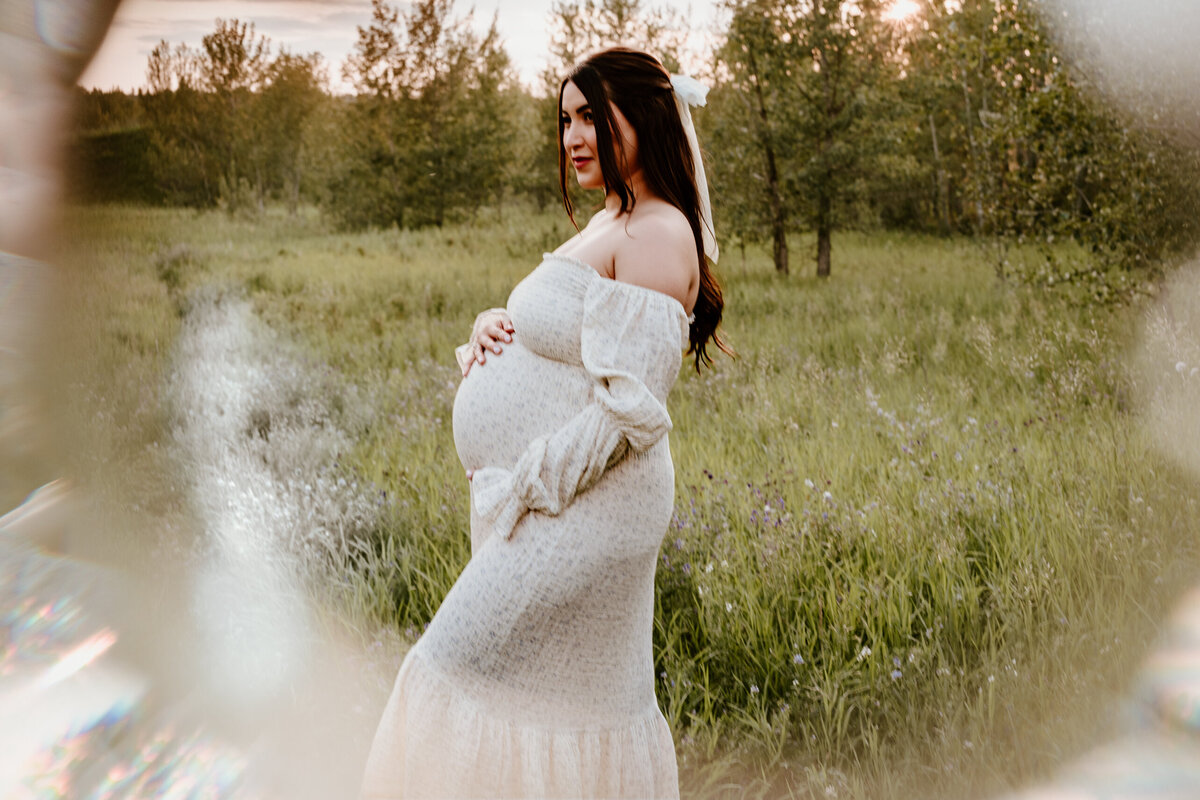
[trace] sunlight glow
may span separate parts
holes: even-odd
[[[893,22],[902,22],[908,19],[920,11],[921,5],[915,0],[895,0],[883,14],[883,19]]]

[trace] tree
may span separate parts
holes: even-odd
[[[558,83],[568,70],[590,53],[609,47],[620,45],[642,50],[657,56],[667,69],[673,72],[679,71],[681,58],[687,39],[687,25],[684,19],[668,7],[649,7],[640,0],[555,0],[551,12],[550,59],[548,69],[544,76],[547,86],[557,92]]]
[[[259,105],[259,115],[262,122],[262,138],[267,152],[266,167],[273,184],[281,191],[290,211],[294,214],[299,204],[302,182],[302,151],[306,141],[303,132],[310,118],[324,99],[324,78],[321,55],[314,53],[299,57],[283,50],[271,63],[267,69]]]
[[[406,13],[388,6],[384,0],[373,0],[373,22],[358,29],[358,40],[343,72],[361,93],[347,112],[353,121],[348,151],[331,194],[337,216],[348,226],[395,223],[405,227],[443,223],[449,214],[475,207],[481,199],[496,198],[503,189],[503,179],[514,155],[510,105],[504,97],[516,89],[508,57],[499,41],[495,19],[482,39],[472,31],[470,14],[458,20],[452,16],[453,0],[418,0]]]
[[[1104,263],[1130,267],[1146,266],[1183,249],[1197,237],[1195,181],[1185,177],[1194,167],[1195,155],[1123,117],[1089,85],[1086,76],[1065,57],[1061,44],[1048,34],[1042,3],[1025,0],[964,0],[960,3],[929,3],[924,22],[908,43],[909,69],[903,84],[909,105],[928,121],[929,145],[917,154],[926,164],[932,159],[936,182],[930,185],[941,224],[997,243],[996,272],[1003,277],[1009,267],[1004,256],[1007,241],[1073,238],[1091,248]]]
[[[781,8],[758,3],[745,2],[735,5],[725,43],[717,57],[728,78],[715,88],[714,97],[728,100],[714,104],[713,142],[721,156],[712,169],[717,197],[731,199],[718,204],[741,212],[729,216],[735,232],[741,240],[756,239],[763,227],[770,231],[776,270],[785,276],[789,271],[788,232],[791,227],[790,203],[785,199],[780,174],[785,136],[792,121],[789,110],[794,109],[790,95],[792,70],[785,62],[781,51],[782,35],[777,29]]]
[[[872,0],[732,0],[730,27],[718,58],[730,89],[741,94],[761,167],[750,172],[762,180],[742,183],[742,191],[762,192],[766,202],[744,206],[766,209],[777,271],[788,273],[787,236],[794,206],[817,234],[817,276],[826,277],[831,272],[832,234],[878,152],[880,129],[874,125],[873,110],[880,107],[888,71],[893,65],[890,30],[880,19],[880,3]]]
[[[202,207],[214,205],[218,199],[222,168],[217,132],[212,116],[214,112],[211,94],[202,91],[198,67],[198,53],[183,45],[174,47],[162,40],[149,55],[147,75],[151,91],[143,100],[150,133],[150,151],[148,160],[157,185],[168,202]]]
[[[203,37],[198,63],[198,69],[202,87],[214,97],[209,121],[213,126],[222,168],[220,193],[229,210],[238,210],[254,202],[261,211],[266,195],[266,162],[269,158],[263,135],[264,121],[259,111],[257,91],[261,89],[268,65],[269,43],[266,37],[257,35],[253,23],[217,19],[215,30]]]

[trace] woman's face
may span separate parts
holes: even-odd
[[[561,113],[563,128],[563,146],[575,169],[580,186],[585,189],[603,189],[605,185],[598,157],[596,131],[590,105],[583,93],[573,82],[568,81],[563,88]],[[636,171],[637,163],[637,138],[632,126],[615,105],[609,104],[609,112],[615,120],[623,141],[628,173]]]

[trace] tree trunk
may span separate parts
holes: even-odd
[[[964,97],[965,115],[969,147],[969,153],[973,177],[976,212],[976,236],[981,236],[984,228],[984,219],[982,177],[980,173],[980,158],[974,133],[973,116],[969,87],[965,69],[964,70],[962,85]]]
[[[289,216],[296,216],[298,212],[300,188],[302,178],[299,166],[294,164],[291,171],[288,189],[288,194]]]
[[[778,173],[774,149],[769,134],[769,119],[761,86],[755,57],[752,48],[749,53],[749,63],[752,73],[752,83],[754,87],[760,124],[760,140],[764,153],[767,171],[767,187],[773,238],[773,256],[776,269],[779,274],[785,275],[789,273],[789,258],[786,237],[786,215],[779,187]]]
[[[777,272],[782,275],[789,275],[789,256],[785,230],[781,214],[776,212],[773,222],[773,256]]]
[[[817,234],[817,277],[822,278],[828,278],[831,272],[832,199],[828,191],[822,189],[819,193],[817,200],[816,230]]]
[[[1075,219],[1080,221],[1090,214],[1091,209],[1087,201],[1085,189],[1085,178],[1087,174],[1087,164],[1080,164],[1075,171],[1073,182],[1073,199],[1072,208]]]
[[[929,118],[936,175],[937,206],[938,226],[942,235],[948,235],[951,229],[949,214],[949,191],[947,175],[942,163],[937,130],[933,113],[931,111]]]

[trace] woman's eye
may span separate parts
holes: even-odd
[[[582,116],[583,121],[590,124],[593,120],[591,112],[585,112]]]
[[[570,125],[570,118],[564,115],[560,117],[559,124],[565,127]]]

